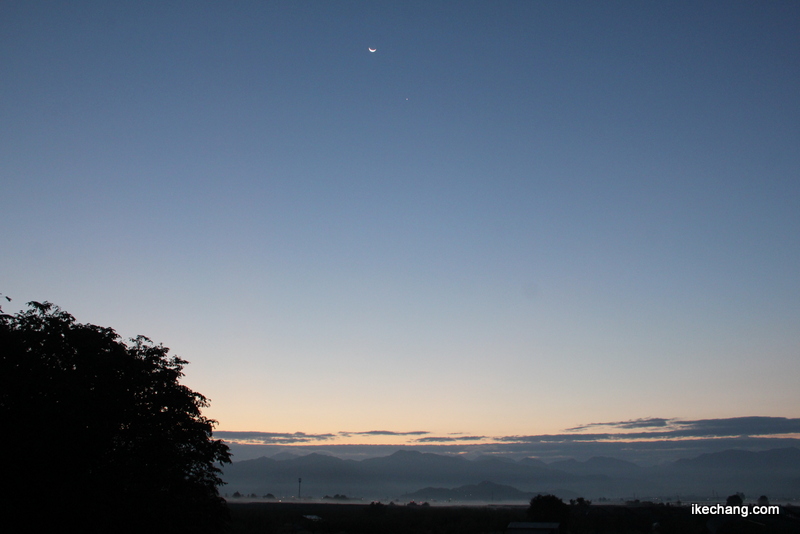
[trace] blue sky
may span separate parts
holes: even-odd
[[[29,300],[52,300],[82,321],[114,327],[124,338],[143,333],[190,361],[185,382],[213,400],[208,413],[226,431],[334,433],[380,431],[532,436],[596,422],[659,418],[710,419],[745,416],[797,417],[800,404],[800,208],[800,8],[795,2],[114,2],[7,2],[0,4],[0,246],[0,289],[17,309]]]

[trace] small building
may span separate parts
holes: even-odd
[[[552,522],[510,522],[505,530],[506,534],[558,534],[560,530],[560,523]]]

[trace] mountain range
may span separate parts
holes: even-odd
[[[643,467],[627,461],[608,457],[594,457],[585,461],[565,460],[547,464],[535,458],[513,459],[485,456],[470,460],[462,457],[400,450],[388,456],[359,460],[343,460],[333,456],[318,454],[299,456],[283,453],[277,458],[264,457],[232,463],[224,468],[223,478],[227,484],[222,493],[267,494],[288,498],[304,497],[319,498],[325,495],[341,494],[368,499],[389,500],[395,498],[421,496],[420,491],[437,500],[475,500],[467,496],[480,494],[485,501],[523,502],[537,493],[552,493],[564,498],[663,498],[673,500],[695,498],[724,497],[739,491],[754,499],[763,494],[775,499],[787,499],[800,497],[800,448],[785,448],[758,452],[732,450],[685,459],[654,467]]]

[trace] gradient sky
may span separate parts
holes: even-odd
[[[114,327],[125,338],[144,333],[190,362],[184,382],[213,401],[206,413],[225,431],[333,433],[379,431],[474,435],[542,434],[597,422],[658,418],[704,419],[749,416],[800,417],[800,2],[161,2],[54,2],[6,0],[0,8],[0,292],[15,299],[3,309],[14,312],[30,300],[52,301],[85,322]]]

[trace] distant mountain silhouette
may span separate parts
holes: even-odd
[[[642,468],[634,463],[623,460],[607,457],[593,457],[583,462],[572,459],[554,462],[548,465],[549,468],[556,469],[569,473],[580,475],[607,475],[611,476],[630,475],[635,475],[641,472]]]
[[[750,494],[766,494],[777,498],[800,494],[800,449],[789,448],[758,452],[733,450],[703,455],[656,467],[642,467],[627,461],[606,457],[595,457],[585,461],[568,460],[547,464],[528,457],[517,462],[491,457],[479,457],[473,460],[410,450],[400,450],[388,456],[356,461],[318,454],[294,457],[288,454],[286,459],[262,458],[237,462],[225,467],[223,477],[228,483],[224,490],[260,495],[268,493],[291,498],[297,495],[298,479],[303,478],[301,495],[314,496],[341,494],[368,499],[388,499],[418,491],[422,487],[436,495],[472,487],[479,481],[488,481],[499,486],[507,486],[524,493],[553,493],[564,498],[582,496],[591,499],[603,496],[629,498],[647,496],[700,496],[725,495],[740,491]],[[429,497],[445,500],[460,497]]]
[[[482,455],[474,458],[472,461],[477,462],[481,462],[510,463],[515,463],[515,461],[511,458],[503,456],[487,455]]]
[[[736,450],[729,450],[715,453],[703,454],[693,459],[682,459],[662,468],[660,475],[665,483],[672,486],[681,485],[688,490],[698,493],[711,491],[732,493],[736,491],[743,491],[747,494],[759,493],[786,496],[794,496],[800,493],[800,448],[783,448],[759,452]]]
[[[758,452],[738,450],[730,450],[716,453],[704,454],[692,459],[685,459],[677,460],[674,464],[676,468],[693,470],[702,469],[710,469],[782,472],[786,473],[793,472],[800,474],[800,448],[781,448]]]
[[[547,468],[551,467],[548,464],[538,459],[534,458],[527,457],[522,459],[517,462],[521,464],[536,467]]]
[[[295,454],[284,451],[276,454],[270,457],[274,460],[289,460],[298,458],[302,456],[302,455]]]

